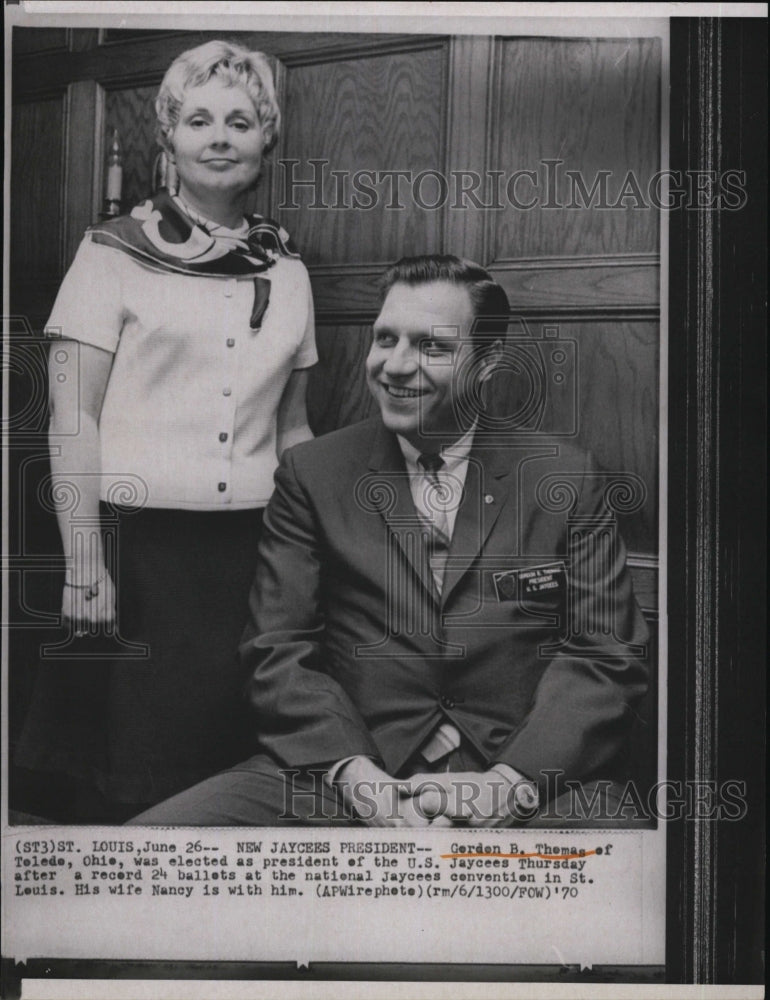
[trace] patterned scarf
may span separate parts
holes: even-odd
[[[258,330],[269,303],[271,282],[256,276],[274,265],[281,256],[299,259],[299,255],[286,232],[276,223],[255,215],[248,219],[248,229],[242,239],[217,240],[205,227],[185,214],[165,190],[161,190],[153,197],[135,207],[129,215],[92,226],[88,230],[94,243],[121,251],[145,266],[167,273],[179,273],[212,277],[235,277],[253,275],[255,294],[250,323],[251,330]]]

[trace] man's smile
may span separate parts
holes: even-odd
[[[415,398],[426,394],[428,390],[402,387],[380,382],[381,387],[391,396],[398,399],[404,399]]]

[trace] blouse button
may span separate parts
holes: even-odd
[[[227,488],[227,484],[224,482],[220,482],[218,485],[218,490],[220,493],[225,492]]]
[[[235,346],[235,339],[233,338],[228,338],[226,342],[227,348],[231,348]]]
[[[232,391],[230,387],[226,387],[222,389],[223,395],[223,396],[228,397],[231,395]]]
[[[219,441],[225,443],[228,439],[228,434],[225,432],[221,432],[219,435]]]

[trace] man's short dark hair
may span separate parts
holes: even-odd
[[[390,266],[382,278],[382,300],[395,284],[401,283],[413,286],[441,281],[467,288],[474,312],[475,320],[472,332],[474,350],[478,351],[498,340],[505,341],[509,319],[510,307],[505,291],[484,268],[474,262],[451,255],[440,255],[436,254],[403,258]]]

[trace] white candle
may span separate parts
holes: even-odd
[[[122,188],[122,176],[123,170],[121,164],[112,164],[108,167],[107,180],[107,192],[106,196],[108,201],[114,201],[118,202],[121,200]]]

